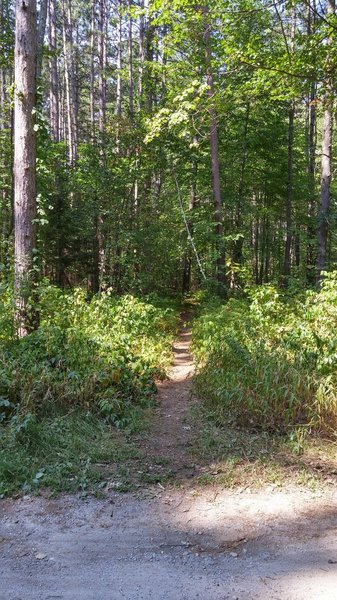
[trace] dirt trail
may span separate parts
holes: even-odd
[[[191,336],[191,330],[187,327],[188,321],[188,315],[184,314],[182,320],[182,326],[178,337],[173,346],[174,359],[167,380],[158,383],[158,407],[155,411],[154,418],[151,428],[151,433],[143,448],[143,452],[158,465],[162,460],[166,471],[172,474],[178,480],[192,478],[197,472],[190,454],[190,446],[196,433],[191,423],[190,412],[193,406],[197,404],[197,400],[192,394],[192,379],[194,372],[193,358],[190,352]]]
[[[175,359],[169,380],[160,385],[158,407],[151,436],[144,446],[151,462],[153,456],[167,462],[183,481],[190,481],[178,489],[155,485],[137,494],[120,495],[111,489],[104,500],[69,496],[48,500],[28,496],[17,500],[3,500],[0,507],[0,600],[45,600],[49,599],[76,600],[189,600],[201,598],[208,600],[337,600],[337,492],[333,487],[330,492],[314,492],[295,487],[282,491],[270,487],[255,493],[240,490],[234,491],[211,487],[193,488],[194,465],[188,452],[192,438],[199,433],[189,425],[189,410],[197,400],[191,396],[191,377],[193,373],[193,362],[189,352],[190,332],[184,329],[174,347]]]

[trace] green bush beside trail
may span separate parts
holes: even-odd
[[[248,428],[281,431],[300,425],[312,430],[333,434],[337,432],[337,272],[327,276],[319,293],[307,292],[294,298],[285,297],[276,289],[270,286],[264,286],[253,291],[249,302],[232,299],[223,306],[218,303],[208,304],[194,324],[194,352],[198,366],[196,385],[198,391],[206,401],[208,410],[218,424],[229,423]]]
[[[114,443],[112,425],[131,431],[141,427],[142,410],[153,403],[155,388],[154,379],[163,377],[171,359],[171,345],[177,326],[177,312],[171,303],[154,297],[143,300],[129,295],[118,298],[105,293],[88,301],[84,291],[79,289],[66,293],[47,284],[39,289],[40,325],[36,331],[22,339],[15,338],[13,331],[13,304],[10,294],[4,289],[0,299],[0,495],[19,490],[33,490],[44,484],[56,490],[83,489],[92,482],[98,482],[100,477],[94,462],[112,461],[130,451]]]
[[[1,340],[0,355],[0,399],[3,409],[1,419],[5,420],[10,408],[38,414],[56,406],[64,409],[80,406],[103,413],[116,421],[126,417],[131,404],[144,402],[154,391],[153,379],[162,375],[170,361],[170,339],[176,323],[175,312],[169,308],[160,308],[151,303],[129,296],[114,298],[105,294],[87,301],[82,289],[67,294],[49,285],[41,289],[40,303],[41,309],[41,323],[39,329],[21,340],[9,335]]]

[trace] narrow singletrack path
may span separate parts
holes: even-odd
[[[158,463],[162,460],[168,472],[178,480],[183,480],[191,478],[197,473],[190,450],[192,442],[196,435],[195,426],[191,421],[191,411],[198,401],[192,393],[192,380],[194,372],[194,365],[193,358],[190,352],[190,347],[192,334],[188,326],[188,315],[182,314],[182,325],[178,337],[173,346],[173,362],[166,380],[157,383],[158,393],[158,406],[155,411],[150,434],[145,443],[144,454]]]

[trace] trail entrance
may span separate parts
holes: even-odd
[[[197,401],[191,394],[191,380],[193,373],[193,361],[189,351],[190,331],[183,327],[174,347],[174,362],[169,379],[159,385],[159,401],[152,432],[144,447],[149,467],[153,456],[162,461],[177,474],[177,487],[154,484],[136,494],[120,494],[111,489],[103,500],[66,496],[52,500],[30,497],[14,500],[3,500],[0,506],[0,600],[182,600],[206,599],[211,600],[337,600],[337,495],[334,489],[330,492],[310,491],[300,488],[281,490],[267,488],[257,492],[223,489],[214,486],[194,487],[195,466],[191,460],[190,445],[197,432],[190,423],[190,410]]]

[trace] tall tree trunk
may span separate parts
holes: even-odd
[[[183,275],[182,290],[184,294],[189,293],[191,286],[192,264],[192,249],[190,239],[188,239],[188,246],[185,252],[183,266]],[[190,196],[189,201],[189,211],[190,216],[195,207],[196,201],[196,178],[197,166],[196,161],[194,158],[192,168],[192,180]],[[193,223],[189,217],[187,224],[190,236],[193,237]]]
[[[50,54],[49,63],[49,78],[50,90],[49,94],[50,102],[50,122],[52,138],[55,142],[60,141],[60,121],[59,98],[59,81],[58,76],[57,53],[56,22],[56,0],[49,0],[48,7],[49,49]]]
[[[315,282],[315,263],[316,241],[316,187],[315,183],[316,165],[316,139],[317,135],[316,120],[316,105],[317,85],[315,81],[311,82],[308,94],[307,119],[307,139],[306,143],[307,147],[307,161],[308,183],[308,214],[307,237],[306,275],[307,283],[312,286]],[[310,36],[316,31],[316,5],[315,0],[313,0],[313,4],[308,6],[307,29],[307,35]]]
[[[103,171],[105,165],[104,148],[104,139],[106,123],[106,64],[107,24],[107,8],[105,0],[99,0],[99,20],[98,24],[99,34],[99,79],[98,83],[99,105],[99,132],[100,154],[100,166]],[[103,231],[103,220],[100,199],[97,198],[96,236],[97,242],[96,242],[98,257],[98,274],[99,272],[98,292],[101,292],[105,269],[105,243]]]
[[[317,274],[317,283],[320,284],[322,279],[322,272],[327,266],[327,249],[329,226],[330,198],[331,178],[332,145],[333,135],[333,116],[334,102],[333,85],[331,79],[331,75],[329,72],[326,87],[326,93],[324,103],[323,131],[322,140],[321,177],[321,184],[319,214],[319,221],[317,234],[318,246],[318,253],[316,266]],[[327,5],[327,13],[328,17],[335,13],[335,0],[328,0]],[[331,37],[327,42],[332,43]],[[328,57],[328,65],[330,62],[330,57]]]
[[[18,335],[22,337],[37,325],[37,317],[33,301],[34,291],[33,258],[36,245],[36,234],[34,220],[36,216],[36,142],[34,128],[34,116],[33,112],[36,102],[37,33],[36,28],[36,0],[16,0],[15,65],[15,92],[14,171],[15,193],[15,274],[14,285],[16,308],[16,326]]]
[[[116,117],[117,121],[116,142],[117,153],[120,154],[120,124],[122,112],[122,16],[121,12],[122,6],[122,0],[118,0],[118,10],[117,33],[117,78],[116,101]]]
[[[286,237],[284,253],[283,274],[283,285],[287,286],[291,271],[291,252],[293,236],[292,223],[293,186],[293,156],[294,134],[294,123],[295,109],[294,102],[292,102],[288,114],[288,177],[287,186],[286,209]]]
[[[242,255],[244,239],[241,231],[243,223],[242,211],[243,203],[244,183],[244,179],[247,157],[247,140],[250,111],[250,104],[248,103],[246,107],[246,111],[244,125],[242,149],[242,154],[239,183],[237,204],[235,211],[235,222],[236,234],[241,236],[234,241],[232,260],[235,265],[242,265]],[[239,283],[240,277],[236,274],[234,277],[235,284]]]
[[[139,67],[138,88],[139,108],[143,108],[143,82],[144,76],[145,54],[145,14],[144,16],[145,5],[144,0],[141,0],[140,5],[141,10],[139,22]]]
[[[96,18],[95,14],[96,8],[96,0],[92,0],[91,11],[91,20],[90,43],[90,133],[91,141],[94,142],[95,140],[95,54],[96,28]]]
[[[204,18],[204,36],[205,56],[209,103],[210,125],[211,164],[212,166],[212,184],[214,201],[216,245],[217,254],[216,267],[216,275],[220,294],[225,294],[226,277],[225,272],[224,228],[223,223],[223,209],[221,196],[220,177],[218,139],[217,117],[214,105],[214,83],[212,65],[211,39],[208,7],[204,4],[203,8]]]
[[[77,126],[76,103],[76,93],[75,74],[73,48],[73,30],[71,4],[71,0],[62,0],[62,17],[64,64],[65,85],[66,95],[67,125],[69,163],[72,164],[76,161],[77,147]]]
[[[134,118],[134,97],[133,84],[133,23],[131,11],[132,5],[132,0],[129,0],[128,6],[129,6],[128,36],[128,77],[129,99],[129,112],[131,123]]]
[[[106,72],[105,74],[106,66],[106,45],[107,41],[106,36],[106,5],[105,0],[99,0],[99,20],[98,24],[99,34],[99,68],[98,89],[99,111],[99,128],[101,151],[102,153],[103,143],[103,139],[105,131],[106,117]]]
[[[47,14],[47,10],[48,0],[41,0],[40,5],[38,20],[38,29],[37,33],[38,37],[37,42],[38,46],[37,63],[37,81],[39,81],[41,77],[42,65],[43,53],[45,32],[46,28]]]

